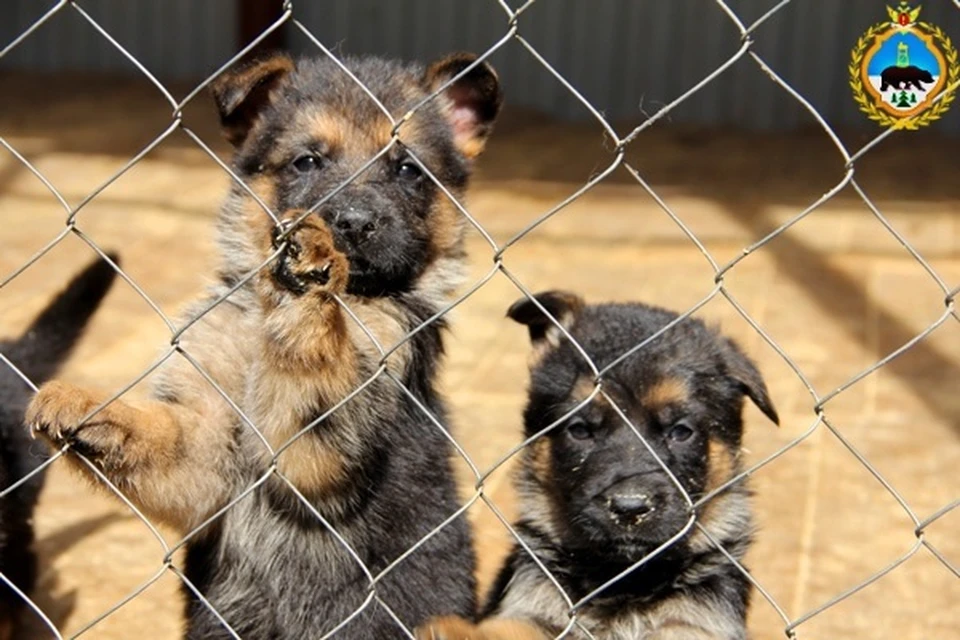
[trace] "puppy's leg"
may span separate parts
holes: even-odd
[[[26,411],[26,425],[57,448],[68,445],[96,465],[110,481],[151,518],[158,519],[184,531],[197,525],[223,501],[228,488],[226,476],[216,463],[221,457],[212,447],[226,447],[227,430],[219,429],[213,415],[203,416],[184,404],[150,401],[136,407],[120,399],[113,401],[87,421],[80,422],[107,398],[103,393],[80,388],[60,381],[53,381],[43,385]],[[67,459],[84,475],[90,475],[90,469],[78,458],[68,454]]]
[[[121,400],[113,401],[86,422],[80,422],[107,398],[104,394],[84,389],[59,381],[53,381],[43,385],[26,412],[26,421],[33,432],[44,436],[57,446],[70,445],[77,452],[87,457],[105,471],[119,478],[122,473],[149,462],[165,465],[175,454],[178,428],[167,407],[158,404],[144,409],[137,409]]]
[[[343,313],[333,297],[346,291],[349,267],[346,257],[335,248],[332,233],[317,216],[311,216],[301,223],[282,240],[278,238],[280,229],[269,228],[262,222],[254,227],[256,242],[260,247],[264,258],[273,253],[279,244],[283,251],[272,264],[259,273],[256,285],[263,304],[265,331],[263,349],[270,368],[285,370],[302,369],[304,373],[317,373],[317,367],[336,365],[339,369],[351,363],[343,360],[349,356],[350,348]],[[292,211],[285,214],[288,220],[296,219],[302,212]]]
[[[476,625],[459,617],[451,616],[434,619],[423,626],[418,628],[415,633],[417,640],[548,640],[552,637],[533,622],[518,619],[498,618],[490,618]]]
[[[332,234],[320,218],[311,215],[282,239],[277,239],[277,231],[261,223],[253,227],[257,243],[265,258],[282,246],[282,251],[273,264],[259,274],[256,284],[263,311],[263,331],[248,397],[252,417],[271,446],[276,449],[298,436],[276,460],[277,470],[307,496],[316,497],[330,492],[345,479],[343,452],[334,441],[334,433],[322,440],[314,433],[299,433],[324,410],[348,395],[359,383],[358,352],[347,329],[348,320],[334,297],[345,292],[349,274],[347,258],[335,248]],[[293,211],[286,214],[287,219],[296,219],[301,212]]]

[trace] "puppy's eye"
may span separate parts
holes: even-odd
[[[566,429],[571,438],[578,440],[586,440],[592,438],[594,434],[592,427],[583,419],[575,418],[569,422]]]
[[[320,169],[322,165],[322,160],[319,156],[312,154],[307,154],[296,158],[291,165],[300,173],[308,173]]]
[[[408,160],[400,164],[397,170],[397,174],[400,179],[411,183],[419,181],[423,176],[423,172],[417,164],[412,161]]]
[[[685,421],[679,421],[670,427],[666,435],[671,441],[680,443],[689,440],[695,433],[691,425]]]

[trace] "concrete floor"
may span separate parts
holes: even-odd
[[[942,315],[944,293],[849,188],[735,267],[725,278],[727,290],[797,365],[817,392],[824,395],[913,338]],[[829,430],[820,425],[796,447],[754,474],[759,531],[749,569],[791,619],[812,611],[915,548],[914,523],[892,495]],[[722,264],[796,214],[842,179],[843,163],[821,134],[770,136],[679,130],[669,124],[639,136],[627,158]],[[712,267],[674,223],[622,168],[507,251],[503,264],[531,290],[565,286],[592,300],[641,300],[685,311],[714,289]],[[871,463],[921,520],[960,497],[960,401],[957,392],[960,326],[953,316],[909,351],[826,403],[826,417],[844,439]],[[125,271],[171,316],[198,293],[212,264],[213,216],[228,179],[213,161],[178,131],[82,210],[76,226],[102,247],[120,250]],[[40,83],[5,75],[0,134],[31,161],[75,205],[169,125],[169,111],[147,85],[83,79]],[[43,575],[33,598],[65,636],[76,632],[160,572],[164,551],[146,527],[117,502],[97,495],[55,463],[36,516]],[[502,315],[519,293],[500,273],[456,309],[443,378],[459,440],[480,469],[488,467],[517,442],[525,384],[526,335]],[[612,160],[596,125],[558,125],[509,108],[479,169],[468,208],[499,243],[575,191]],[[955,144],[920,133],[893,136],[858,163],[857,180],[894,226],[922,253],[951,289],[960,283],[960,187]],[[870,638],[909,640],[955,638],[960,624],[960,581],[924,547],[880,580],[797,627],[799,639]],[[140,374],[170,337],[164,325],[130,287],[120,284],[111,294],[62,376],[76,383],[116,389]],[[759,460],[807,433],[815,421],[814,401],[793,370],[721,296],[699,312],[739,340],[761,366],[783,420],[778,430],[749,407],[746,444],[750,460]],[[65,214],[39,181],[9,154],[0,151],[0,276],[12,272],[63,228]],[[14,334],[92,254],[82,241],[72,235],[0,291],[0,335]],[[176,578],[170,572],[85,634],[94,638],[176,638],[181,622]],[[482,583],[487,584],[509,541],[504,529],[482,504],[469,512],[476,525]],[[960,564],[960,508],[930,525],[925,536],[954,566]],[[785,623],[759,594],[750,613],[756,638],[782,637]],[[225,155],[203,97],[185,113],[187,126]],[[506,466],[488,479],[485,491],[509,518],[515,514]],[[475,232],[469,240],[473,282],[492,268],[490,246]],[[22,638],[49,637],[33,619],[27,620]],[[464,496],[474,482],[463,467]],[[846,137],[854,149],[868,138]]]

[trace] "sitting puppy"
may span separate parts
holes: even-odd
[[[153,401],[134,406],[121,398],[81,424],[105,395],[56,382],[43,387],[29,409],[28,422],[57,447],[67,444],[90,459],[148,516],[189,534],[186,552],[187,638],[207,640],[239,636],[246,640],[288,638],[394,638],[439,613],[471,614],[474,607],[473,557],[468,523],[460,517],[428,538],[459,506],[451,465],[452,446],[428,415],[445,422],[444,405],[435,387],[444,321],[427,322],[448,303],[465,270],[465,218],[410,154],[414,154],[455,198],[463,196],[475,157],[481,152],[501,103],[500,85],[492,68],[468,54],[454,54],[425,68],[374,58],[343,60],[352,77],[329,58],[298,61],[277,54],[228,71],[212,87],[226,137],[234,146],[233,170],[262,202],[281,217],[276,225],[247,191],[235,184],[220,213],[220,282],[193,308],[192,318],[236,287],[236,291],[189,327],[179,342],[186,357],[167,360],[153,381]],[[420,105],[399,128],[400,142],[390,146],[394,128],[364,87],[398,118]],[[367,329],[385,349],[396,348],[385,361]],[[328,199],[297,226],[302,215],[330,194]],[[224,399],[207,380],[215,381],[236,406]]]
[[[67,286],[37,317],[19,338],[0,342],[0,352],[36,385],[52,377],[70,354],[87,324],[114,281],[116,272],[106,261],[98,260],[76,276]],[[36,583],[37,562],[33,549],[33,513],[45,474],[41,471],[0,499],[0,572],[22,592],[28,596]],[[0,362],[0,492],[21,480],[46,460],[46,448],[31,440],[23,427],[24,413],[33,391],[6,363]],[[24,605],[23,599],[4,582],[0,582],[0,640],[11,637],[17,614]]]
[[[580,410],[526,448],[518,481],[521,519],[515,529],[575,604],[682,532],[691,517],[681,492],[633,431],[601,393]],[[604,374],[602,388],[646,440],[694,501],[731,479],[741,470],[742,399],[749,396],[774,423],[779,421],[758,370],[731,341],[713,332],[698,320],[687,318]],[[576,624],[564,638],[588,638],[582,628],[600,640],[735,640],[744,638],[749,582],[695,525],[671,546],[592,597],[578,610]],[[570,623],[569,607],[553,583],[520,545],[516,545],[497,579],[478,626],[456,618],[440,619],[418,630],[418,637],[431,640],[537,640],[561,636]],[[512,305],[508,317],[528,326],[534,349],[529,400],[524,416],[526,437],[536,435],[587,399],[594,388],[593,375],[579,352],[528,298]],[[585,305],[578,297],[566,292],[545,292],[535,297],[564,326],[600,369],[676,318],[677,314],[640,304]],[[736,559],[742,559],[751,540],[751,519],[747,489],[741,481],[699,507],[695,520]]]

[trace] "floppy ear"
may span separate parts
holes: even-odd
[[[468,73],[446,88],[443,93],[449,101],[444,110],[454,132],[454,141],[458,149],[468,158],[474,158],[482,152],[502,103],[502,95],[498,77],[493,67],[484,61],[473,68]],[[455,53],[431,64],[425,72],[424,81],[429,92],[435,91],[477,60],[478,56],[470,53]]]
[[[550,348],[558,346],[562,335],[558,326],[530,300],[525,297],[513,303],[507,312],[507,316],[517,322],[527,326],[534,349],[535,360]],[[562,291],[545,291],[533,296],[553,318],[566,330],[571,326],[585,303],[580,297],[573,293]]]
[[[294,69],[294,62],[288,55],[281,53],[274,53],[228,69],[209,85],[218,110],[223,133],[227,140],[235,147],[241,145],[246,138],[257,117],[272,98],[272,92],[284,77]]]
[[[723,359],[727,367],[727,376],[736,382],[741,389],[770,420],[779,426],[779,418],[776,410],[769,396],[767,388],[756,365],[742,352],[736,343],[725,337],[722,344]]]

